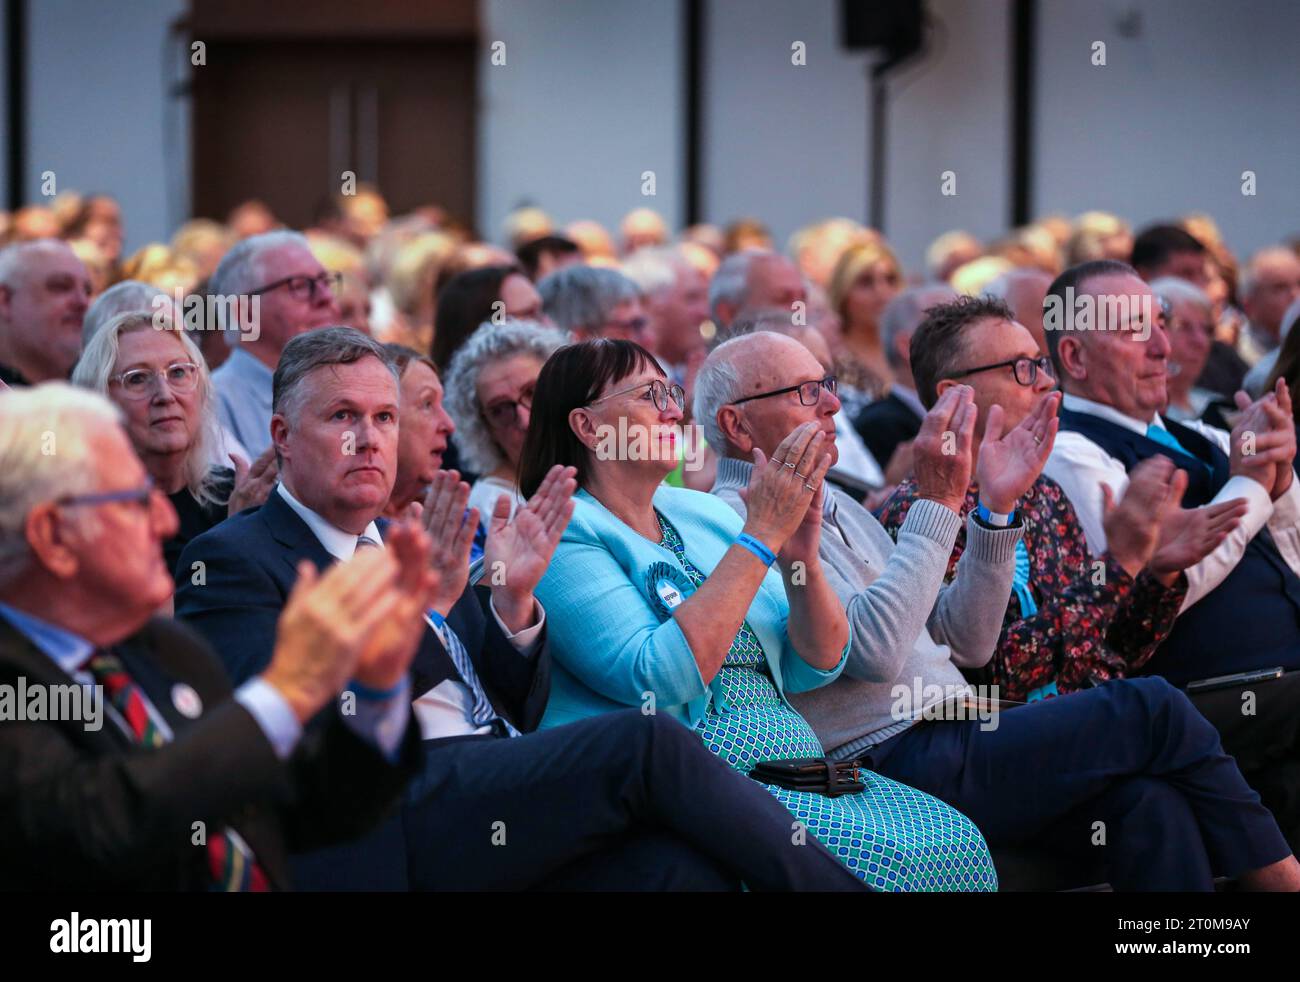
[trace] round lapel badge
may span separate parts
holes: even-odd
[[[180,714],[189,719],[197,719],[202,711],[202,702],[197,692],[190,685],[183,683],[179,683],[172,687],[171,694],[173,705]]]
[[[664,562],[658,562],[651,565],[645,576],[646,591],[652,607],[661,620],[666,620],[672,616],[676,607],[680,606],[693,590],[693,586],[683,571]]]

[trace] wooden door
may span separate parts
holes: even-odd
[[[244,34],[206,40],[206,64],[192,69],[193,208],[196,215],[221,218],[239,201],[262,198],[283,221],[296,228],[310,224],[320,202],[341,190],[345,170],[380,187],[394,213],[436,202],[472,227],[474,218],[476,42],[463,36],[398,39],[390,37],[250,37]]]

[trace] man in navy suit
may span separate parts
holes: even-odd
[[[859,883],[821,846],[791,843],[789,816],[759,785],[732,772],[676,723],[633,711],[535,734],[550,688],[544,612],[532,595],[572,511],[573,470],[556,467],[538,493],[509,520],[507,500],[491,518],[484,559],[489,587],[467,587],[469,546],[478,516],[464,510],[469,488],[453,473],[438,474],[425,501],[422,516],[434,542],[434,586],[424,636],[411,670],[412,705],[424,739],[424,770],[411,787],[401,814],[368,840],[306,860],[296,871],[300,884],[429,889],[606,888],[731,888],[742,880],[755,889],[857,889]],[[398,375],[382,347],[354,329],[328,328],[300,336],[286,346],[275,374],[271,430],[282,481],[262,508],[245,511],[189,543],[177,567],[177,614],[210,640],[236,681],[258,672],[268,656],[280,610],[302,559],[322,566],[350,558],[358,548],[384,547],[384,530],[377,521],[395,485],[400,412]]]

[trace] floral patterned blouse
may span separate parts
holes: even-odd
[[[1018,504],[1017,515],[1024,525],[1024,540],[1029,562],[1029,587],[1039,608],[1026,617],[1013,590],[995,654],[984,669],[966,673],[972,682],[1000,685],[1002,698],[1019,701],[1075,691],[1138,672],[1169,633],[1186,594],[1185,576],[1167,588],[1145,570],[1132,578],[1109,552],[1092,558],[1074,510],[1058,484],[1042,476]],[[885,504],[877,516],[895,539],[916,494],[916,484],[909,477]],[[945,579],[952,580],[965,545],[965,519],[978,505],[978,486],[972,482],[962,508],[963,527],[958,534]]]

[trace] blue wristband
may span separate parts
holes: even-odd
[[[383,690],[375,689],[365,686],[354,680],[350,682],[345,691],[349,691],[355,694],[360,701],[373,702],[387,701],[399,695],[407,681],[403,679],[389,690]]]
[[[1007,527],[1014,523],[1016,515],[1014,510],[1007,514],[995,513],[991,512],[981,501],[976,510],[976,516],[985,523],[997,527]]]
[[[771,566],[775,562],[776,556],[766,545],[754,536],[742,532],[736,539],[736,543],[749,550],[767,566]]]

